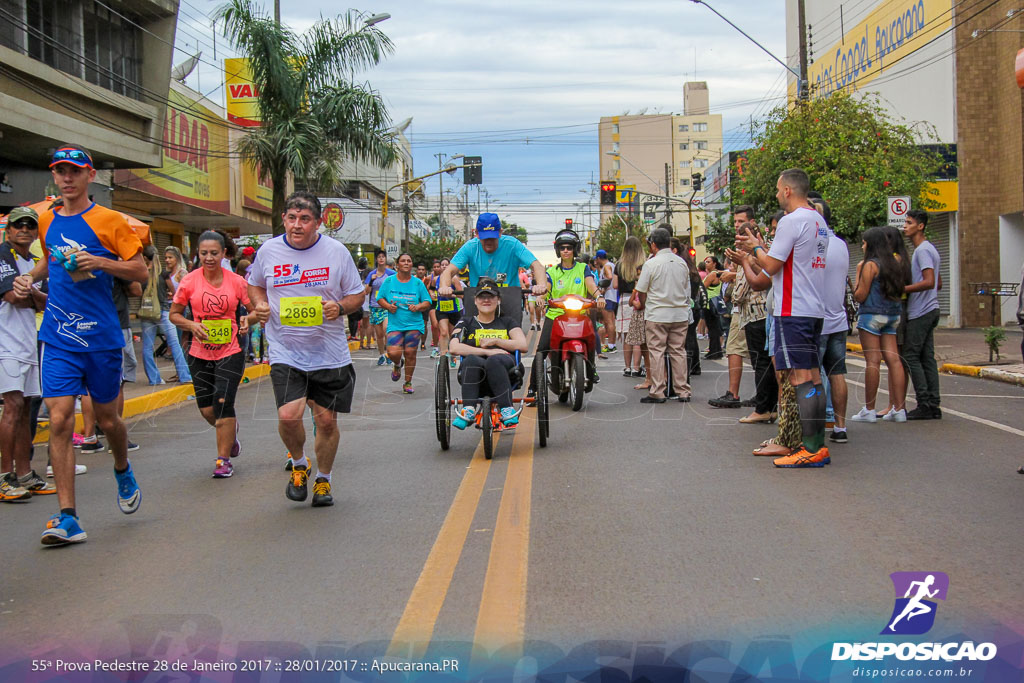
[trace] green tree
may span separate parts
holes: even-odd
[[[502,221],[502,234],[512,236],[524,244],[526,244],[528,240],[527,229],[515,223],[507,221]]]
[[[624,217],[620,214],[611,216],[603,222],[599,228],[595,242],[597,249],[604,249],[610,257],[617,259],[621,254],[624,243],[627,237],[626,230],[626,223],[629,227],[629,235],[644,239],[649,231],[639,216],[630,214]]]
[[[706,216],[705,248],[709,254],[713,254],[722,259],[726,248],[734,248],[735,234],[731,215],[727,212],[719,215],[708,212]]]
[[[273,182],[273,234],[283,234],[282,216],[289,171],[307,185],[327,192],[342,180],[344,159],[352,159],[387,166],[397,158],[389,116],[379,94],[353,81],[355,72],[374,66],[394,50],[390,39],[374,26],[364,26],[362,14],[353,10],[334,19],[321,19],[301,36],[277,23],[250,0],[231,0],[214,11],[214,21],[222,23],[223,33],[248,60],[253,82],[259,93],[258,104],[261,126],[249,129],[236,148],[247,163]]]
[[[451,258],[464,243],[464,240],[440,236],[425,238],[417,236],[411,236],[410,241],[409,251],[413,258],[414,263],[427,263],[429,268],[434,259]]]
[[[935,177],[943,164],[941,156],[918,145],[936,139],[935,128],[924,122],[910,123],[894,121],[875,95],[837,93],[789,109],[782,107],[776,109],[755,127],[754,146],[749,152],[738,192],[733,193],[733,202],[752,204],[764,221],[777,209],[776,182],[781,171],[797,166],[808,172],[812,187],[829,202],[832,212],[832,227],[837,233],[854,237],[867,227],[885,224],[887,215],[887,195],[910,195],[914,206],[928,210],[940,206],[926,194],[926,182]]]

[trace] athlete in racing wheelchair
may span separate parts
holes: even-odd
[[[457,377],[462,389],[463,410],[452,420],[452,425],[461,430],[473,424],[480,399],[489,395],[500,409],[501,421],[503,428],[512,428],[519,422],[519,413],[513,405],[512,391],[523,381],[524,369],[518,357],[529,348],[519,317],[503,316],[499,314],[500,291],[496,281],[482,277],[478,282],[474,297],[476,312],[473,316],[465,315],[455,327],[449,347],[450,354],[463,356]]]

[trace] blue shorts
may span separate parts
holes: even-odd
[[[121,389],[122,375],[122,349],[80,352],[67,350],[44,343],[42,347],[40,362],[42,386],[42,394],[45,398],[88,394],[96,402],[102,404],[109,403],[117,399]]]
[[[821,366],[826,376],[841,375],[847,374],[846,361],[846,342],[847,330],[842,330],[837,332],[828,334],[822,334],[819,339],[819,352],[821,359]]]
[[[900,321],[900,314],[891,315],[870,313],[860,313],[858,317],[857,329],[879,337],[884,334],[895,335]]]
[[[775,335],[775,370],[792,369],[819,369],[818,343],[824,320],[820,318],[786,316],[782,317],[776,316],[774,321]]]
[[[618,306],[618,302],[614,301],[606,300],[605,303],[605,310],[615,314]]]

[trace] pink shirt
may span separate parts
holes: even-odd
[[[193,318],[196,322],[227,319],[231,321],[231,331],[230,342],[223,344],[214,344],[204,343],[194,336],[189,352],[194,357],[206,360],[218,360],[241,352],[237,339],[238,327],[235,314],[240,303],[251,309],[246,280],[229,270],[223,270],[223,280],[220,287],[215,287],[208,282],[203,273],[203,269],[199,268],[186,275],[177,288],[173,299],[174,303],[191,306]]]
[[[522,288],[526,288],[530,287],[530,275],[524,271],[519,274],[520,283]]]

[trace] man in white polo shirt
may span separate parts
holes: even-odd
[[[671,234],[665,227],[653,230],[647,240],[653,257],[644,263],[635,287],[639,297],[639,308],[644,311],[646,335],[651,361],[648,371],[651,384],[648,395],[641,398],[641,403],[664,403],[667,384],[665,360],[666,353],[671,363],[673,388],[679,402],[690,402],[691,390],[687,380],[688,373],[685,341],[690,318],[689,272],[685,261],[670,250]]]

